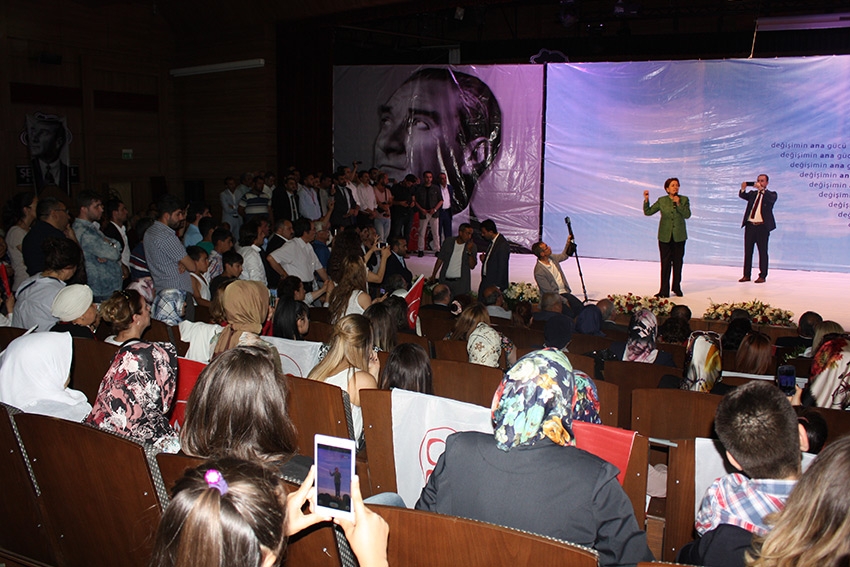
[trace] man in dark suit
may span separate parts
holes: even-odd
[[[481,236],[490,242],[488,249],[481,254],[482,273],[481,282],[478,292],[479,296],[483,296],[483,290],[490,286],[495,286],[504,291],[508,286],[508,278],[510,251],[510,246],[506,239],[498,232],[494,221],[487,219],[481,223]]]
[[[400,236],[390,237],[389,243],[392,253],[388,256],[382,285],[385,285],[389,278],[396,274],[400,275],[404,278],[406,286],[409,290],[412,280],[412,273],[406,266],[404,257],[407,252],[407,242],[405,237]]]
[[[286,219],[293,221],[300,217],[300,212],[298,208],[298,199],[297,192],[298,186],[295,177],[287,177],[283,187],[277,187],[271,197],[271,208],[273,212],[275,220]]]
[[[336,172],[330,195],[335,199],[330,221],[333,228],[351,226],[355,224],[358,212],[358,208],[350,189],[346,187],[346,183],[342,172]]]
[[[777,192],[767,190],[769,179],[766,174],[760,174],[754,184],[754,190],[747,191],[748,182],[742,182],[738,196],[748,202],[741,226],[745,229],[745,250],[743,276],[738,282],[749,282],[751,277],[753,248],[757,245],[759,253],[759,276],[754,283],[765,283],[768,271],[768,243],[770,232],[776,228],[773,212],[773,207],[777,199]]]
[[[433,287],[430,304],[422,305],[421,310],[441,312],[449,314],[451,313],[451,306],[452,296],[450,288],[444,284],[438,284]]]
[[[66,145],[67,135],[64,123],[57,117],[37,114],[34,123],[28,130],[28,142],[30,153],[32,158],[31,163],[34,183],[38,191],[49,185],[55,185],[69,193],[69,170],[68,165],[63,159],[63,151]]]

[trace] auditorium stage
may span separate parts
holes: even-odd
[[[675,303],[689,305],[695,317],[701,317],[711,300],[717,303],[744,301],[757,299],[776,307],[793,311],[795,322],[803,311],[812,310],[850,330],[850,302],[847,297],[850,286],[850,274],[771,269],[766,284],[738,283],[741,273],[741,267],[702,265],[685,262],[682,286],[685,295],[681,298],[671,297]],[[640,295],[652,295],[658,291],[660,266],[658,262],[630,261],[590,258],[580,258],[589,300],[598,300],[612,293],[624,294],[630,292]],[[537,258],[530,254],[511,254],[510,281],[534,282],[533,269]],[[424,273],[427,277],[432,273],[435,257],[429,254],[420,259],[414,254],[406,261],[413,274]],[[575,296],[583,300],[581,286],[574,258],[570,258],[561,265]],[[480,266],[473,271],[473,290],[477,290],[480,280]],[[757,269],[752,276],[757,278]]]

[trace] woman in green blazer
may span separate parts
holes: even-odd
[[[649,204],[649,191],[645,189],[643,207],[645,216],[650,216],[661,210],[661,219],[659,225],[658,236],[661,265],[661,285],[656,297],[669,297],[671,289],[670,280],[671,267],[673,276],[672,287],[672,292],[680,298],[683,294],[681,287],[681,279],[683,260],[687,235],[685,222],[691,215],[688,198],[678,194],[680,184],[678,178],[668,178],[663,185],[668,195],[660,198],[652,205]]]

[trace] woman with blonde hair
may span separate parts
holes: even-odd
[[[368,292],[368,271],[363,258],[354,254],[350,254],[343,261],[340,280],[334,288],[329,297],[329,309],[332,321],[336,321],[347,315],[354,314],[362,314],[373,302]],[[382,276],[385,266],[385,261],[382,261],[380,272]]]
[[[815,331],[813,336],[812,345],[803,356],[813,357],[823,343],[827,335],[832,334],[843,334],[845,329],[838,323],[830,320],[826,320],[815,325]]]
[[[377,389],[376,377],[380,375],[380,364],[373,346],[372,334],[369,320],[362,315],[355,314],[345,316],[336,322],[330,342],[330,347],[326,357],[308,374],[308,379],[321,381],[338,386],[349,394],[352,407],[353,439],[359,439],[362,432],[362,417],[359,393],[362,389]]]
[[[100,305],[101,319],[111,324],[113,334],[107,337],[104,342],[120,346],[131,340],[139,340],[144,332],[150,325],[150,307],[141,295],[135,290],[126,290],[113,292],[112,296]]]
[[[847,489],[850,484],[850,437],[845,436],[826,447],[803,475],[788,498],[785,508],[772,518],[773,528],[767,536],[754,541],[755,554],[747,557],[747,567],[815,567],[847,565],[850,558],[850,493]]]
[[[516,350],[511,340],[500,333],[490,326],[490,318],[485,306],[480,303],[474,303],[465,309],[457,319],[454,329],[445,339],[450,340],[462,340],[467,342],[467,352],[471,363],[494,367],[498,367],[503,350],[510,368],[516,361]]]

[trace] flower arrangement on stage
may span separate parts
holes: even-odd
[[[704,319],[711,320],[719,320],[728,321],[732,311],[736,309],[742,309],[749,312],[753,324],[761,324],[792,327],[796,325],[792,321],[793,313],[790,311],[773,307],[767,304],[755,299],[747,302],[724,303],[717,304],[712,301],[703,316]]]
[[[527,301],[533,304],[539,303],[540,299],[539,289],[533,284],[525,282],[511,282],[507,289],[503,294],[507,305],[508,309],[513,310],[516,304],[521,301]]]
[[[656,316],[666,316],[670,314],[674,303],[665,298],[660,298],[653,296],[641,297],[630,292],[624,295],[618,294],[608,295],[608,299],[613,302],[617,313],[630,315],[635,312],[644,309],[648,309],[653,312]]]

